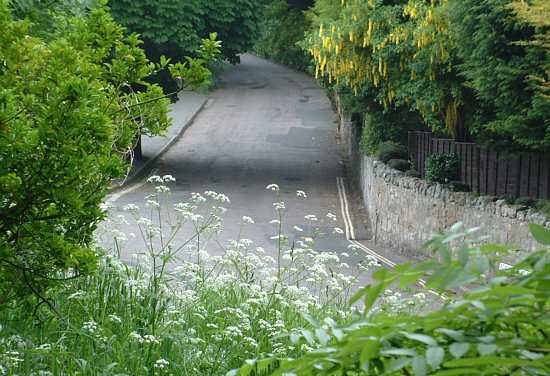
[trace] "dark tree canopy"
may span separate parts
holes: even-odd
[[[201,38],[206,38],[211,32],[216,32],[219,39],[223,42],[222,53],[230,62],[239,62],[238,54],[245,52],[251,48],[256,34],[257,25],[260,15],[261,0],[184,0],[172,1],[162,0],[158,1],[146,0],[133,1],[129,0],[111,0],[110,5],[115,19],[128,28],[129,31],[139,33],[145,41],[145,46],[150,58],[156,59],[159,55],[165,55],[174,59],[179,59],[188,54],[192,54],[199,46]]]

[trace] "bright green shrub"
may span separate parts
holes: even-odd
[[[124,38],[124,29],[113,21],[105,7],[96,8],[81,16],[64,18],[58,29],[48,34],[51,39],[45,40],[32,35],[29,21],[13,19],[7,1],[0,0],[0,95],[0,309],[12,299],[33,294],[44,304],[46,288],[67,277],[74,277],[94,269],[97,255],[92,249],[94,229],[104,216],[101,206],[112,178],[121,176],[125,170],[124,154],[129,153],[138,134],[162,134],[170,124],[168,116],[168,102],[159,86],[145,83],[144,79],[157,70],[166,68],[165,62],[161,65],[150,64],[140,46],[141,42],[134,34]],[[198,80],[208,78],[207,71],[201,63],[192,60],[193,68],[181,64],[170,67],[174,75],[181,78],[182,85],[198,84]],[[134,90],[137,83],[140,91]]]
[[[403,159],[390,159],[387,163],[388,166],[394,169],[404,172],[408,170],[409,170],[411,165],[409,160]]]
[[[428,157],[426,161],[426,169],[425,176],[427,180],[434,182],[445,184],[457,179],[459,166],[459,161],[456,154],[433,154]]]
[[[408,153],[407,148],[402,145],[392,142],[385,142],[380,144],[377,152],[377,159],[385,163],[392,159],[408,159]]]

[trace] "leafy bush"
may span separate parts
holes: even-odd
[[[368,155],[375,155],[381,143],[389,141],[403,145],[407,143],[408,139],[408,131],[416,128],[420,121],[417,116],[402,108],[389,112],[385,112],[380,106],[367,105],[368,99],[362,97],[358,104],[356,101],[354,108],[356,112],[364,112],[367,107],[369,111],[364,114],[364,123],[362,129],[360,148],[362,152]],[[342,89],[338,88],[339,95],[342,97]]]
[[[550,150],[550,131],[548,127],[550,108],[550,98],[546,92],[536,89],[541,80],[533,80],[534,77],[545,77],[548,84],[548,68],[550,64],[550,50],[532,42],[536,34],[536,28],[518,19],[510,5],[511,0],[489,0],[481,2],[475,0],[449,1],[448,11],[449,24],[455,43],[455,54],[462,63],[458,66],[459,74],[466,79],[463,85],[474,90],[476,98],[464,97],[467,107],[471,112],[468,126],[479,141],[487,144],[509,149],[515,148],[545,151]],[[550,26],[547,19],[545,29],[547,34]]]
[[[471,231],[464,231],[456,224],[449,233],[434,237],[427,245],[436,253],[434,258],[415,267],[408,264],[399,265],[393,270],[380,269],[374,273],[374,282],[359,291],[351,301],[362,300],[365,307],[362,317],[345,326],[313,324],[299,336],[293,338],[295,345],[306,344],[316,349],[298,358],[279,357],[275,355],[259,360],[251,360],[233,375],[248,375],[255,369],[258,375],[269,374],[259,370],[274,367],[273,375],[373,375],[402,374],[419,376],[428,375],[469,375],[473,374],[504,375],[518,374],[543,375],[550,373],[550,364],[548,352],[548,339],[550,324],[546,318],[550,309],[550,292],[547,281],[550,270],[550,230],[537,225],[529,226],[534,237],[543,246],[542,250],[533,252],[510,267],[502,263],[504,257],[513,251],[502,245],[479,244],[477,239],[460,243],[456,248],[450,246],[454,241],[471,235]],[[444,306],[424,314],[378,313],[371,309],[384,291],[394,285],[405,287],[419,282],[425,277],[425,284],[432,294],[438,294],[446,298]]]
[[[454,154],[433,154],[428,157],[426,161],[426,179],[430,181],[445,184],[457,179],[458,174],[459,162],[458,157]]]
[[[144,79],[156,71],[167,68],[180,79],[181,85],[196,84],[210,76],[202,63],[194,60],[171,66],[164,60],[158,65],[150,63],[140,48],[141,42],[134,34],[124,38],[123,28],[114,22],[105,7],[96,8],[81,16],[66,17],[57,30],[52,30],[47,40],[32,35],[30,21],[14,20],[6,0],[0,0],[0,54],[2,61],[0,76],[0,308],[16,297],[34,294],[45,304],[45,290],[63,279],[76,277],[95,268],[97,256],[92,247],[93,233],[105,214],[100,207],[112,179],[123,175],[126,165],[123,156],[131,152],[137,134],[162,134],[170,124],[167,99],[159,86],[145,83]]]
[[[388,166],[394,169],[405,172],[406,171],[410,169],[410,163],[408,160],[402,159],[390,159],[387,163]]]
[[[304,37],[304,35],[309,26],[303,11],[288,4],[287,0],[275,0],[267,3],[264,10],[264,14],[261,22],[259,35],[254,46],[254,51],[261,56],[265,57],[300,70],[306,70],[311,64],[311,58],[298,44]]]
[[[392,142],[384,142],[379,145],[377,153],[377,159],[385,163],[392,159],[408,159],[408,152],[406,147],[402,145]]]
[[[261,2],[256,0],[194,0],[164,1],[141,0],[137,1],[123,0],[114,0],[109,3],[116,20],[127,27],[129,31],[139,33],[145,41],[145,45],[149,58],[155,60],[164,55],[178,61],[187,55],[192,55],[199,47],[202,38],[206,38],[211,33],[216,32],[219,38],[223,41],[222,55],[231,62],[239,62],[238,54],[245,52],[252,47],[257,31],[257,26],[261,12]]]

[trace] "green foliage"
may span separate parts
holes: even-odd
[[[291,248],[287,241],[280,241],[278,250],[260,248],[245,238],[230,242],[223,248],[216,246],[213,254],[208,253],[206,245],[214,244],[223,225],[221,221],[228,198],[211,191],[175,205],[168,197],[172,175],[149,177],[149,182],[155,183],[155,190],[146,196],[147,204],[141,209],[135,204],[125,206],[124,221],[115,209],[97,233],[114,240],[114,248],[100,259],[99,268],[95,274],[69,281],[51,292],[60,319],[49,309],[39,309],[33,319],[28,306],[21,301],[13,302],[8,310],[0,311],[0,372],[9,375],[183,375],[188,376],[223,375],[231,369],[240,366],[246,359],[274,353],[295,357],[303,353],[303,349],[293,345],[288,335],[296,332],[310,320],[320,320],[326,315],[339,316],[336,321],[343,324],[351,314],[345,307],[351,287],[355,280],[335,252],[324,250],[314,250],[314,241]],[[143,235],[143,242],[131,265],[115,256],[136,250],[125,248],[126,233],[119,231],[129,224]],[[245,216],[240,229],[247,232],[253,221]],[[274,251],[284,253],[277,262],[271,255]],[[281,238],[287,238],[280,230]],[[143,218],[144,213],[152,219]]]
[[[96,8],[79,16],[66,16],[57,31],[50,33],[47,40],[32,34],[32,23],[28,20],[13,20],[8,2],[0,0],[0,53],[2,57],[0,70],[0,308],[13,298],[34,294],[44,304],[46,290],[58,281],[87,273],[96,267],[96,254],[91,248],[94,230],[105,215],[100,207],[112,179],[121,176],[125,169],[124,154],[131,153],[134,141],[139,134],[162,134],[170,124],[167,101],[161,87],[144,82],[148,76],[159,70],[169,68],[166,58],[156,65],[148,62],[137,35],[124,36],[124,29],[113,21],[105,7]],[[181,72],[182,85],[188,85],[188,72]],[[171,71],[180,72],[179,66],[170,66]],[[59,18],[63,16],[51,9]]]
[[[419,178],[421,178],[421,174],[416,170],[414,169],[410,169],[406,171],[405,170],[405,174],[410,177]]]
[[[514,204],[518,205],[527,206],[532,206],[535,202],[536,201],[532,198],[528,197],[520,197],[516,199],[515,198]]]
[[[394,169],[404,172],[410,169],[411,165],[409,160],[403,159],[390,159],[387,163],[388,166]]]
[[[264,13],[260,27],[260,33],[253,50],[261,56],[265,57],[300,70],[305,70],[310,67],[312,62],[310,57],[298,44],[303,40],[306,30],[310,27],[301,7],[296,8],[288,4],[287,0],[271,0],[265,6]]]
[[[550,219],[550,200],[538,200],[535,205],[536,209],[545,214],[548,219]]]
[[[380,144],[377,151],[377,159],[385,163],[393,159],[408,159],[408,153],[407,148],[402,145],[392,142],[385,142]]]
[[[419,120],[417,116],[403,108],[397,109],[394,111],[384,111],[378,106],[371,105],[369,111],[365,113],[361,137],[361,148],[362,152],[368,155],[374,155],[378,149],[380,144],[389,141],[403,145],[407,144],[408,138],[408,130],[413,129]]]
[[[376,106],[382,106],[385,113],[391,114],[406,109],[407,118],[421,118],[416,127],[428,128],[439,134],[509,149],[550,151],[550,117],[550,97],[548,93],[549,51],[539,37],[547,34],[548,26],[530,13],[529,19],[536,19],[536,27],[527,24],[516,16],[510,6],[511,0],[431,1],[416,0],[402,1],[347,1],[317,0],[309,16],[312,25],[303,44],[315,59],[316,75],[324,80],[346,86],[357,95],[368,98],[361,112],[372,112]],[[365,138],[365,150],[371,153],[377,142],[395,139],[394,134],[403,132],[404,127],[398,122],[385,122],[375,123]]]
[[[445,184],[457,180],[459,164],[459,160],[456,154],[431,154],[426,161],[426,179],[430,181]]]
[[[352,300],[362,300],[365,307],[363,317],[344,327],[335,325],[314,326],[315,333],[324,334],[312,340],[319,347],[301,357],[292,359],[274,356],[258,361],[262,366],[276,368],[272,375],[372,375],[403,374],[419,376],[430,375],[524,375],[544,375],[550,373],[550,360],[548,340],[550,329],[548,314],[550,307],[550,290],[547,285],[550,271],[550,230],[537,225],[530,226],[533,236],[542,246],[542,250],[531,253],[511,267],[502,267],[502,259],[512,251],[503,245],[480,244],[476,239],[461,242],[455,247],[449,245],[471,235],[472,231],[463,231],[458,223],[449,233],[436,236],[426,245],[434,250],[434,258],[415,267],[409,264],[398,265],[394,270],[381,269],[374,273],[374,282],[360,290]],[[434,293],[447,298],[442,307],[426,314],[378,313],[371,308],[387,288],[394,285],[405,287],[419,282],[422,277],[426,280],[425,285]],[[245,366],[234,375],[269,374],[265,372],[250,373]],[[312,341],[306,335],[294,339],[297,344]],[[465,288],[464,292],[457,293],[457,288]]]
[[[215,32],[224,43],[222,49],[223,57],[234,63],[239,61],[238,54],[245,52],[251,48],[257,31],[257,24],[261,14],[260,7],[262,2],[258,0],[195,0],[163,1],[142,0],[138,1],[122,0],[111,0],[110,5],[115,19],[123,25],[127,27],[129,31],[139,33],[145,42],[145,48],[149,58],[155,61],[162,55],[168,56],[175,61],[180,61],[185,55],[191,55],[199,48],[202,38],[207,38],[209,34]]]
[[[510,148],[518,147],[533,150],[550,150],[550,99],[543,96],[529,79],[533,76],[545,77],[550,61],[549,51],[536,44],[520,43],[534,39],[536,29],[518,20],[509,6],[510,0],[488,0],[480,2],[476,0],[455,1],[449,3],[449,16],[453,37],[456,41],[456,55],[460,62],[458,66],[459,73],[465,80],[464,85],[473,90],[475,96],[468,108],[472,113],[472,121],[469,127],[479,140],[486,144]]]

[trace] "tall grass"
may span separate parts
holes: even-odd
[[[214,257],[203,249],[204,242],[222,231],[223,204],[230,200],[225,196],[214,192],[194,194],[189,202],[169,206],[167,184],[174,180],[171,176],[150,178],[156,190],[146,198],[146,209],[132,205],[125,206],[126,214],[120,221],[133,223],[147,251],[135,256],[132,262],[123,263],[119,258],[127,235],[113,229],[114,248],[108,251],[98,250],[103,253],[98,270],[95,274],[70,281],[50,293],[55,312],[44,306],[33,316],[31,303],[23,302],[0,312],[0,375],[223,375],[232,369],[241,366],[246,359],[277,355],[292,357],[312,348],[308,345],[293,346],[290,337],[308,324],[307,320],[334,317],[340,322],[348,321],[354,313],[345,302],[360,270],[353,270],[335,253],[314,251],[314,233],[290,247],[280,225],[284,218],[285,205],[281,202],[275,202],[275,225],[279,227],[277,257],[270,257],[262,248],[254,246],[249,239],[237,239],[228,245],[222,255]],[[185,228],[194,228],[193,235],[183,242],[174,241]],[[253,226],[253,218],[243,217],[242,226]],[[361,270],[374,265],[374,260],[368,260]],[[278,194],[277,185],[267,187]],[[299,191],[297,195],[305,199],[305,192]],[[145,209],[148,216],[141,216]]]

